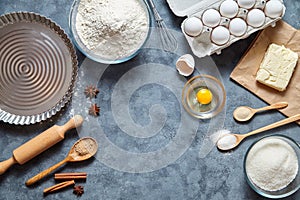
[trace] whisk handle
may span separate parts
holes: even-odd
[[[153,1],[154,0],[148,0],[150,4],[150,6],[154,9],[156,9],[156,7]]]
[[[152,9],[152,10],[154,14],[155,19],[158,21],[162,20],[161,16],[159,14],[153,1],[154,0],[148,0]]]

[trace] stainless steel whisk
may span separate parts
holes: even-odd
[[[158,12],[154,3],[152,0],[149,0],[152,11],[154,15],[155,20],[158,28],[159,34],[161,41],[163,49],[166,51],[172,52],[176,50],[178,45],[175,37],[166,26],[166,25],[162,18]]]

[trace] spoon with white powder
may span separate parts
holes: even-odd
[[[258,129],[250,132],[246,134],[237,134],[229,133],[227,132],[222,134],[222,131],[220,131],[221,133],[219,134],[220,136],[217,142],[217,145],[218,149],[226,151],[234,148],[239,145],[242,140],[249,136],[263,132],[289,123],[300,120],[300,114],[295,114],[297,115],[292,116],[274,123]]]

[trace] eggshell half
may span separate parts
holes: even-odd
[[[178,71],[180,75],[187,76],[191,75],[193,73],[195,65],[195,61],[192,55],[188,54],[184,54],[186,55],[182,55],[177,61],[176,64],[176,68]]]

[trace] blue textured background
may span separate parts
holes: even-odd
[[[94,158],[83,163],[70,163],[60,169],[61,172],[84,171],[88,173],[88,180],[82,184],[85,188],[85,194],[79,199],[200,199],[263,199],[248,186],[243,175],[243,158],[247,149],[254,140],[259,138],[263,135],[258,135],[248,139],[235,150],[228,153],[220,153],[216,148],[204,159],[198,158],[199,146],[202,141],[202,134],[197,134],[193,143],[186,153],[174,163],[157,171],[141,174],[134,174],[117,171],[104,165]],[[25,180],[63,159],[72,145],[79,138],[75,130],[67,133],[65,141],[58,144],[22,166],[14,165],[5,174],[0,176],[0,199],[75,199],[70,188],[54,194],[43,196],[43,189],[56,183],[50,175],[37,184],[29,188],[25,186]],[[263,101],[229,79],[229,75],[255,36],[255,34],[248,38],[235,43],[223,51],[221,55],[212,56],[222,75],[227,94],[227,117],[225,125],[231,132],[244,133],[284,118],[279,112],[274,111],[263,113],[246,124],[241,125],[233,120],[230,115],[237,106],[244,104],[254,107],[260,107],[266,105]],[[71,110],[69,105],[59,113],[49,120],[38,124],[27,126],[19,126],[11,125],[0,122],[0,160],[4,160],[10,157],[13,150],[29,139],[55,124],[63,124],[68,120]],[[16,11],[30,11],[39,13],[52,19],[56,22],[69,34],[68,23],[68,16],[72,1],[60,0],[21,0],[17,1],[5,0],[0,0],[0,14]],[[287,9],[284,20],[296,28],[300,29],[300,0],[284,0]],[[167,26],[179,31],[180,25],[184,18],[175,17],[165,1],[155,0],[158,10],[166,22]],[[286,134],[300,143],[299,126],[291,124],[266,133]],[[300,199],[300,191],[286,199]],[[145,87],[142,92],[147,96],[152,88]],[[80,62],[85,58],[78,51],[78,57]],[[171,120],[176,120],[176,116],[171,116]],[[139,90],[137,94],[142,94]]]

